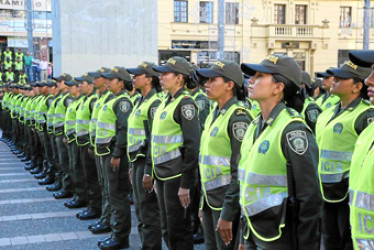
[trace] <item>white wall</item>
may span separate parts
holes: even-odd
[[[135,67],[143,61],[148,61],[157,63],[158,55],[157,50],[158,46],[157,41],[157,1],[142,0],[54,0],[52,4],[53,18],[54,76],[58,76],[62,73],[69,73],[76,77],[88,71],[96,71],[100,66],[111,67],[116,66]]]

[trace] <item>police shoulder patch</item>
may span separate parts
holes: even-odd
[[[186,104],[182,106],[181,109],[183,117],[184,117],[188,120],[192,120],[195,116],[196,112],[195,106],[192,104]]]
[[[122,112],[124,113],[128,112],[131,106],[130,102],[126,100],[123,101],[122,100],[119,104],[119,107]]]
[[[206,105],[205,106],[205,101],[203,100],[197,100],[197,103],[199,111],[205,110],[204,109]]]
[[[68,98],[64,100],[66,100],[65,104],[66,102],[66,107],[67,107],[75,100]]]
[[[306,132],[301,130],[296,130],[286,134],[287,141],[289,146],[291,149],[291,150],[300,155],[302,155],[307,151],[308,147],[308,141]]]
[[[319,115],[319,110],[315,109],[314,109],[307,111],[307,115],[306,113],[308,120],[310,120],[312,122],[316,122]]]
[[[246,122],[234,122],[232,128],[233,135],[238,141],[242,141],[244,137],[244,135],[247,129],[248,125]]]
[[[235,114],[239,116],[243,115],[247,114],[246,113],[245,109],[241,108],[239,108],[237,109]]]

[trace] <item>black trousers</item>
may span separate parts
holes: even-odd
[[[88,208],[92,211],[96,213],[101,213],[101,188],[98,179],[97,169],[96,167],[94,155],[90,155],[88,152],[89,145],[85,145],[87,146],[78,147],[79,151],[80,158],[83,169],[85,185],[87,188],[87,196]]]
[[[178,195],[178,191],[180,186],[180,182],[181,178],[179,177],[174,179],[166,181],[157,180],[156,186],[157,192],[158,202],[160,210],[161,219],[162,233],[164,239],[167,245],[170,250],[177,250],[181,249],[188,250],[193,250],[193,242],[191,226],[190,212],[188,208],[186,210],[181,206]],[[195,198],[190,195],[191,200]]]
[[[326,250],[334,250],[332,249],[341,250],[348,250],[353,249],[350,227],[349,216],[349,211],[348,198],[343,201],[338,203],[331,203],[325,202],[324,205],[322,219],[322,239]]]
[[[59,165],[61,170],[62,170],[62,177],[63,191],[71,193],[73,193],[74,189],[72,178],[70,174],[69,167],[69,158],[67,145],[63,141],[64,135],[59,135],[57,136],[56,137],[56,143],[59,161]]]
[[[69,170],[74,188],[75,199],[76,199],[82,202],[86,202],[87,200],[87,185],[85,180],[83,168],[81,162],[79,158],[79,154],[77,145],[75,141],[72,142],[67,144],[68,149],[69,161]]]
[[[131,217],[130,202],[128,198],[128,195],[130,191],[129,175],[128,170],[129,170],[128,163],[126,155],[121,156],[120,161],[119,172],[113,172],[110,164],[111,158],[111,154],[103,157],[104,166],[107,172],[109,187],[109,200],[111,211],[111,218],[110,225],[112,229],[112,239],[122,242],[128,242],[131,230]]]
[[[138,220],[138,230],[139,234],[142,244],[142,249],[151,249],[153,250],[162,249],[161,234],[160,218],[160,214],[156,195],[154,189],[150,192],[146,192],[143,187],[142,184],[144,174],[145,162],[145,158],[141,157],[132,163],[132,178],[133,196],[136,216]]]

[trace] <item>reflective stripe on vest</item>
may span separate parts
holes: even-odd
[[[373,194],[369,194],[359,191],[357,191],[355,201],[355,207],[362,208],[362,209],[374,211],[374,196]]]
[[[349,177],[349,173],[351,164],[352,156],[356,141],[358,137],[355,127],[355,123],[358,117],[369,109],[370,105],[361,100],[354,109],[346,109],[336,116],[335,115],[336,106],[334,106],[320,114],[316,124],[316,141],[320,151],[320,156],[318,168],[319,179],[322,184],[321,187],[321,191],[323,199],[328,202],[342,202],[348,195],[348,189],[344,190],[337,185]],[[334,184],[336,184],[336,188],[340,188],[339,190],[336,190]],[[328,186],[323,185],[325,182]]]
[[[374,249],[374,239],[371,240],[367,239],[354,239],[355,243],[356,243],[357,249],[362,250],[370,250]]]
[[[164,181],[179,177],[181,174],[182,166],[178,166],[164,165],[158,169],[157,165],[176,159],[181,156],[181,153],[179,147],[183,146],[183,138],[180,125],[176,123],[173,117],[176,108],[182,99],[188,97],[189,95],[184,93],[174,99],[171,99],[169,103],[167,98],[160,104],[155,113],[153,122],[151,144],[151,153],[153,161],[153,165],[157,178]]]
[[[238,169],[240,188],[239,202],[250,232],[263,241],[269,242],[279,239],[282,235],[283,219],[279,219],[282,214],[273,214],[273,219],[269,217],[263,220],[272,221],[268,228],[260,227],[263,222],[259,216],[252,220],[252,216],[258,215],[268,209],[279,207],[274,211],[280,211],[286,209],[278,206],[285,206],[288,195],[287,174],[286,167],[287,161],[284,155],[281,147],[283,131],[289,124],[297,122],[301,124],[305,124],[299,114],[290,109],[284,108],[273,121],[271,125],[267,126],[258,137],[255,141],[254,134],[257,128],[257,119],[250,124],[243,139],[241,150],[241,159],[239,163]]]
[[[213,190],[215,189],[224,186],[229,185],[231,181],[231,174],[226,174],[228,175],[221,175],[218,177],[207,182],[204,182],[203,184],[206,192],[207,191]]]
[[[230,157],[224,157],[214,156],[210,156],[204,155],[199,157],[199,163],[202,164],[208,165],[225,166],[230,166]]]

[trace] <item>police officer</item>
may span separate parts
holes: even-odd
[[[73,199],[63,204],[69,208],[79,208],[85,206],[87,201],[87,191],[86,182],[81,180],[83,175],[82,163],[79,159],[78,148],[76,142],[76,122],[77,120],[76,115],[79,105],[83,102],[84,98],[80,91],[79,83],[74,79],[73,80],[64,82],[68,87],[69,94],[74,98],[73,102],[67,107],[64,126],[64,132],[65,136],[64,141],[67,144],[69,161],[69,172],[72,178],[72,184],[74,188],[74,195]]]
[[[111,210],[111,225],[112,233],[110,237],[98,242],[100,249],[116,249],[129,246],[129,239],[131,228],[131,218],[130,203],[128,196],[130,191],[129,174],[129,166],[126,156],[127,134],[127,120],[133,108],[129,95],[124,90],[132,91],[132,79],[125,67],[114,67],[110,73],[103,73],[102,76],[110,80],[109,85],[109,89],[113,94],[113,98],[105,104],[99,112],[96,131],[96,140],[95,150],[96,154],[100,156],[100,161],[103,165],[106,171],[109,185],[104,188],[108,188],[109,199]]]
[[[327,70],[324,72],[319,72],[315,73],[316,77],[322,78],[322,89],[320,89],[321,92],[323,90],[324,93],[320,97],[316,99],[316,103],[322,110],[323,111],[338,103],[340,99],[336,96],[332,94],[330,94],[330,88],[333,81],[333,77]]]
[[[349,180],[350,204],[350,222],[354,249],[372,249],[374,240],[374,236],[372,230],[371,223],[374,217],[374,209],[372,201],[374,194],[373,180],[374,162],[374,152],[373,148],[374,144],[374,118],[369,119],[370,125],[361,133],[356,142],[355,148],[352,157],[351,168]],[[368,86],[367,93],[372,104],[374,104],[374,74],[373,70],[374,60],[374,50],[369,51],[353,51],[348,54],[353,63],[361,67],[372,67],[371,74],[366,78],[365,83]]]
[[[189,206],[193,198],[190,191],[195,189],[197,181],[197,174],[198,154],[200,134],[200,127],[198,119],[197,107],[194,101],[184,89],[184,85],[190,76],[191,69],[190,65],[184,58],[178,57],[170,57],[165,65],[152,67],[157,71],[161,73],[160,80],[160,84],[163,89],[168,91],[168,95],[159,106],[155,114],[152,129],[152,138],[151,143],[152,149],[152,161],[156,180],[157,195],[161,216],[161,220],[164,240],[169,248],[173,250],[180,249],[193,249],[193,246]]]
[[[321,195],[319,191],[316,169],[318,162],[318,149],[312,133],[296,110],[302,110],[302,104],[298,101],[303,98],[298,93],[301,80],[301,71],[297,63],[292,58],[285,56],[271,55],[259,64],[242,64],[243,72],[253,76],[248,87],[249,97],[258,101],[261,108],[261,115],[249,125],[241,147],[241,159],[239,163],[240,203],[243,214],[245,228],[243,233],[245,249],[319,249],[320,236],[319,231],[319,223],[322,205]],[[290,103],[299,105],[297,106],[289,107]]]
[[[150,143],[150,133],[155,112],[161,101],[157,94],[156,88],[159,84],[158,75],[153,69],[154,64],[149,62],[143,62],[136,68],[131,68],[127,71],[133,75],[133,87],[141,93],[141,100],[134,108],[128,121],[127,149],[128,159],[132,164],[131,175],[133,191],[133,196],[136,216],[138,220],[138,230],[142,245],[141,249],[162,249],[161,236],[160,215],[155,191],[153,189],[152,167],[149,141]]]
[[[98,178],[93,154],[89,154],[88,149],[90,147],[89,132],[89,125],[93,108],[98,98],[93,83],[93,78],[86,73],[80,77],[74,78],[79,84],[80,93],[84,96],[84,99],[78,107],[76,115],[76,142],[78,146],[79,154],[79,160],[81,163],[83,170],[83,178],[77,177],[77,181],[85,182],[84,186],[87,187],[87,209],[77,214],[77,218],[83,220],[98,218],[101,213],[101,192],[100,187],[98,184]]]
[[[95,72],[88,72],[89,75],[94,78],[94,83],[96,90],[97,88],[99,98],[95,104],[93,109],[89,127],[90,142],[90,146],[88,149],[90,155],[94,155],[95,159],[96,167],[98,178],[97,186],[100,186],[101,200],[101,214],[100,219],[96,222],[88,226],[88,229],[93,233],[100,233],[107,232],[111,231],[110,224],[110,209],[108,193],[108,178],[104,176],[106,176],[106,170],[103,164],[100,163],[100,157],[94,153],[96,134],[97,121],[99,112],[102,108],[104,104],[110,100],[113,96],[112,92],[108,90],[109,79],[105,79],[102,75],[103,73],[107,73],[111,71],[109,68],[102,67]]]
[[[311,92],[312,88],[312,81],[308,72],[302,71],[300,92],[304,99],[304,103],[303,108],[300,114],[307,124],[313,131],[314,132],[317,119],[319,115],[322,111],[320,107],[316,104]]]
[[[72,179],[71,175],[69,171],[69,158],[67,145],[63,142],[64,138],[64,128],[66,112],[68,106],[72,103],[74,99],[69,95],[68,86],[64,83],[67,81],[72,81],[73,79],[70,74],[63,73],[58,77],[55,78],[57,85],[62,95],[61,99],[56,103],[53,126],[54,126],[54,134],[56,137],[56,142],[57,150],[59,157],[59,167],[62,176],[61,180],[62,184],[61,186],[57,185],[53,187],[49,190],[58,191],[61,187],[61,190],[53,194],[54,198],[58,199],[69,198],[73,196],[73,186]]]
[[[223,60],[219,60],[208,69],[203,69],[197,70],[198,74],[208,80],[205,84],[207,95],[209,99],[215,101],[216,105],[207,118],[204,130],[201,137],[200,153],[199,158],[200,175],[203,195],[202,210],[202,222],[204,230],[206,249],[237,249],[237,246],[239,237],[238,226],[240,214],[240,208],[238,200],[239,194],[238,171],[238,159],[240,155],[240,149],[241,143],[248,125],[253,120],[248,110],[240,106],[238,100],[244,100],[245,96],[243,87],[244,79],[239,65],[233,62]]]
[[[318,168],[319,177],[322,184],[321,188],[322,196],[325,201],[322,219],[322,237],[324,245],[327,250],[332,249],[352,249],[352,242],[350,236],[349,220],[348,191],[349,173],[352,155],[356,141],[359,135],[368,125],[368,121],[374,117],[374,109],[367,100],[363,99],[367,94],[366,89],[363,84],[364,80],[371,72],[370,68],[361,67],[354,64],[350,61],[347,61],[339,68],[328,69],[328,73],[334,76],[334,80],[329,91],[340,98],[340,102],[329,109],[325,110],[318,119],[316,127],[316,138],[320,152],[320,162]]]

